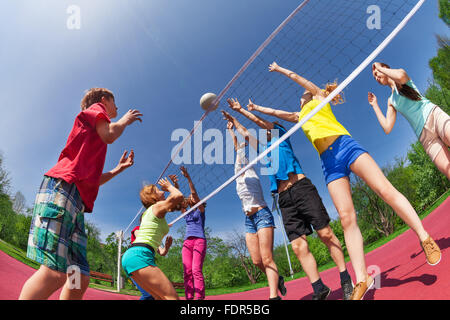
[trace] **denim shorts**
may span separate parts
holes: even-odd
[[[322,168],[327,185],[333,181],[341,178],[350,176],[351,171],[350,166],[358,157],[367,152],[364,148],[359,145],[360,144],[348,135],[342,135],[320,155],[322,163]]]
[[[246,217],[245,224],[247,233],[257,233],[257,231],[263,228],[274,227],[275,227],[274,220],[272,213],[268,208],[269,207],[264,207],[264,208],[260,210],[254,214]]]

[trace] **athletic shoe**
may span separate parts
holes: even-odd
[[[351,279],[346,280],[348,281],[342,282],[341,283],[341,287],[343,291],[343,300],[350,300],[352,295],[353,289],[354,288],[353,283]]]
[[[270,300],[282,300],[282,298],[278,296],[277,297],[271,298],[268,299]]]
[[[374,279],[370,276],[364,281],[359,283],[354,287],[350,300],[363,300],[364,297],[367,292],[373,287],[374,283]]]
[[[278,289],[282,295],[283,296],[285,296],[287,292],[287,290],[284,284],[284,278],[281,276],[279,276],[278,287]]]
[[[426,256],[427,262],[428,264],[432,266],[436,265],[440,262],[441,258],[441,252],[439,247],[431,237],[429,236],[426,240],[421,243],[421,245]]]
[[[331,289],[325,286],[325,289],[323,291],[313,295],[312,300],[327,300],[328,297],[331,292]]]

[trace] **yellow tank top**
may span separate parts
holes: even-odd
[[[337,135],[350,135],[350,133],[338,122],[333,113],[330,104],[328,103],[316,114],[308,121],[302,126],[303,131],[314,147],[318,151],[315,145],[315,141],[319,139]],[[322,102],[316,99],[311,100],[311,101],[304,105],[299,115],[299,121],[311,112],[315,108]]]
[[[156,250],[161,244],[163,238],[169,231],[169,227],[165,218],[159,218],[154,215],[152,211],[152,205],[144,212],[140,226],[139,232],[137,234],[136,239],[133,243],[142,243],[147,244],[151,246]]]

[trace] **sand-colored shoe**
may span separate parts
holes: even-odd
[[[441,258],[441,252],[439,247],[431,237],[429,236],[426,240],[421,243],[421,245],[426,256],[427,262],[428,264],[432,266],[436,265],[440,262]]]
[[[356,285],[353,290],[350,300],[363,300],[364,297],[367,292],[373,287],[374,283],[374,279],[370,276],[369,275],[365,282],[364,281],[357,284]]]

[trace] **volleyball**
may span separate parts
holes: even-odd
[[[203,95],[200,100],[200,105],[203,110],[208,111],[208,110],[212,111],[216,109],[217,109],[218,105],[218,102],[217,104],[211,107],[211,105],[217,97],[216,94],[212,93],[207,93]]]

